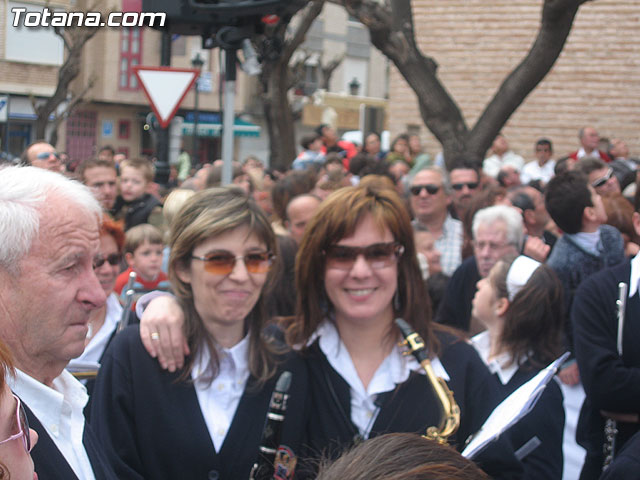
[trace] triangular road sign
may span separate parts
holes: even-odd
[[[191,87],[196,81],[199,71],[194,69],[184,69],[168,67],[154,67],[134,66],[133,69],[148,99],[161,127],[166,128],[168,127],[179,106]]]

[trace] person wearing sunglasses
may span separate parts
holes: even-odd
[[[185,313],[181,338],[185,339],[184,351],[188,352],[183,367],[173,372],[166,371],[144,348],[143,339],[155,345],[170,341],[168,329],[154,330],[148,337],[134,324],[118,334],[104,356],[92,398],[91,421],[99,435],[110,448],[112,462],[120,478],[174,479],[179,478],[248,478],[253,464],[257,459],[267,412],[276,381],[284,370],[291,372],[292,378],[281,443],[286,445],[289,458],[295,457],[301,437],[307,393],[305,363],[263,333],[267,323],[266,302],[279,270],[278,250],[275,236],[266,217],[254,201],[237,187],[208,189],[195,194],[185,202],[172,223],[169,241],[170,248],[169,275],[175,297]]]
[[[588,176],[589,183],[599,195],[606,196],[619,195],[621,192],[620,182],[613,169],[599,159],[591,157],[586,157],[579,160],[576,164],[575,168]]]
[[[44,140],[37,140],[26,147],[22,154],[21,158],[23,164],[45,169],[60,173],[64,173],[65,169],[65,165],[60,161],[60,157],[55,148]]]
[[[70,362],[68,366],[72,369],[80,364],[99,363],[107,347],[115,335],[117,325],[122,316],[122,307],[114,290],[116,279],[121,269],[122,253],[125,238],[124,233],[119,225],[105,216],[100,229],[100,245],[98,253],[94,256],[93,265],[94,271],[107,298],[106,303],[98,309],[91,311],[85,349],[81,355]],[[94,379],[84,383],[90,396],[91,395],[94,383]]]
[[[410,196],[410,204],[414,217],[413,223],[414,227],[419,224],[426,228],[435,238],[435,249],[441,253],[440,263],[445,274],[451,276],[462,261],[462,255],[463,231],[462,222],[453,218],[447,210],[451,203],[450,190],[447,177],[443,170],[436,166],[430,166],[416,173],[412,180],[409,188]]]
[[[0,479],[25,480],[34,480],[38,478],[34,471],[34,464],[30,454],[31,450],[38,443],[38,435],[33,429],[29,428],[29,422],[23,405],[19,398],[12,393],[6,381],[6,377],[12,376],[14,372],[10,353],[6,345],[0,339]]]
[[[480,191],[480,173],[477,169],[465,166],[457,166],[452,168],[449,174],[449,183],[451,188],[452,198],[450,209],[451,213],[454,218],[462,220],[466,211],[470,206],[474,198]]]

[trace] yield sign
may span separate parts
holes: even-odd
[[[166,129],[177,110],[189,90],[195,82],[199,71],[195,69],[183,69],[167,67],[153,67],[133,66],[134,72],[141,84],[161,127]]]

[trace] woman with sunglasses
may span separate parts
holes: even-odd
[[[118,323],[122,316],[122,307],[114,290],[116,280],[121,270],[122,251],[125,237],[121,227],[115,222],[105,216],[100,231],[100,245],[99,250],[94,259],[94,271],[107,297],[106,303],[100,308],[92,311],[90,315],[85,350],[80,356],[70,362],[68,367],[72,370],[86,370],[89,364],[99,364],[106,349],[115,334]],[[90,395],[92,392],[94,381],[89,379],[85,384]],[[89,407],[84,411],[89,413]]]
[[[478,282],[478,289],[473,300],[472,314],[487,330],[473,337],[472,343],[493,374],[500,387],[501,397],[505,398],[530,379],[559,356],[563,321],[563,304],[562,285],[551,268],[525,256],[510,256],[499,260],[490,271],[489,275]],[[522,459],[526,479],[561,479],[563,474],[563,437],[564,419],[563,396],[558,383],[550,381],[533,410],[509,431],[514,448],[518,450],[533,439],[538,445]]]
[[[34,480],[38,478],[34,471],[34,465],[29,452],[36,444],[38,440],[38,434],[29,427],[26,413],[18,397],[13,394],[6,382],[6,377],[13,374],[13,369],[10,354],[4,343],[0,339],[0,480]]]
[[[275,383],[284,370],[291,372],[292,379],[281,441],[289,457],[294,459],[298,444],[306,395],[306,373],[303,362],[287,353],[284,348],[262,334],[266,322],[265,297],[275,281],[277,254],[275,235],[261,210],[240,189],[212,188],[196,194],[185,203],[171,225],[169,275],[176,298],[185,313],[183,333],[190,353],[182,369],[167,373],[144,349],[138,327],[132,326],[116,336],[105,356],[93,395],[92,422],[99,436],[108,444],[112,461],[120,478],[174,479],[179,478],[226,479],[247,478],[258,455],[265,418]],[[160,334],[153,331],[152,340],[157,342]]]
[[[337,457],[343,449],[363,439],[391,432],[425,432],[426,428],[440,423],[440,405],[424,372],[417,362],[403,355],[398,345],[402,335],[393,322],[396,317],[402,317],[425,339],[436,373],[447,381],[461,410],[460,428],[448,441],[461,449],[466,438],[477,431],[498,402],[497,388],[488,371],[472,347],[460,339],[432,325],[428,300],[417,259],[409,215],[400,197],[391,188],[371,185],[339,189],[326,199],[307,226],[296,260],[297,314],[287,331],[289,342],[301,350],[308,364],[311,411],[306,428],[305,457]],[[496,478],[518,478],[521,468],[507,442],[503,439],[491,445],[479,458],[480,467]],[[142,319],[142,324],[172,326],[176,321],[170,299],[162,298]],[[306,462],[299,473],[301,478],[313,477],[314,462]],[[166,362],[167,350],[161,349]],[[163,312],[158,312],[161,303]]]

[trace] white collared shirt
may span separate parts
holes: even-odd
[[[95,476],[87,453],[83,443],[84,424],[85,420],[83,410],[89,398],[83,385],[76,380],[66,369],[58,377],[53,380],[53,388],[46,386],[18,369],[15,381],[9,380],[11,388],[31,410],[41,423],[52,440],[79,479],[88,480],[94,480]]]
[[[630,261],[631,265],[629,285],[628,299],[634,296],[638,290],[640,279],[640,252]]]
[[[249,375],[248,355],[249,345],[249,334],[237,344],[229,349],[220,348],[218,353],[220,361],[219,373],[210,384],[199,379],[206,371],[210,361],[210,353],[205,344],[194,364],[191,374],[201,410],[216,452],[220,451],[233,419],[246,385]]]
[[[378,408],[375,404],[378,394],[395,389],[397,385],[407,380],[411,371],[415,371],[425,374],[421,366],[413,356],[403,356],[400,347],[396,346],[377,369],[366,389],[358,375],[348,350],[342,341],[334,324],[325,320],[318,328],[312,337],[310,344],[319,336],[319,345],[330,364],[350,386],[351,410],[351,419],[364,439],[368,437],[379,412]],[[435,358],[431,361],[435,374],[449,381],[449,376],[438,358]]]
[[[519,367],[517,362],[512,361],[512,357],[510,353],[504,352],[490,360],[489,361],[490,347],[490,337],[488,331],[484,331],[471,338],[471,342],[481,358],[487,366],[491,373],[495,373],[498,377],[503,385],[506,385],[517,371]]]
[[[102,355],[111,336],[115,330],[122,315],[122,308],[115,293],[111,293],[107,298],[106,303],[106,313],[105,320],[99,331],[94,334],[82,354],[70,362],[94,362],[98,363]]]

